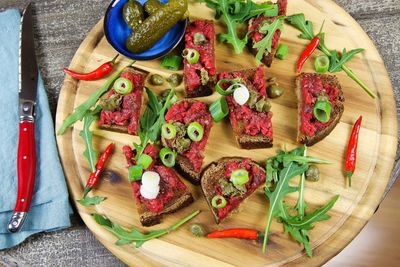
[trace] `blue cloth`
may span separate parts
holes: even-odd
[[[17,185],[16,157],[17,153],[19,118],[18,112],[19,64],[19,43],[20,13],[15,9],[0,13],[0,112],[1,116],[0,137],[0,249],[10,248],[20,243],[30,236],[38,232],[59,230],[70,226],[70,214],[72,210],[69,204],[67,190],[64,176],[60,162],[54,136],[54,127],[43,82],[40,77],[38,84],[35,127],[37,163],[37,171],[33,198],[29,214],[20,232],[12,234],[7,231],[7,226],[12,214],[16,199]]]

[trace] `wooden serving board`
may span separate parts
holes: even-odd
[[[146,242],[139,250],[127,245],[119,247],[114,244],[116,238],[94,222],[90,214],[97,212],[126,227],[145,230],[140,224],[128,181],[126,163],[121,150],[122,146],[138,141],[137,137],[94,128],[94,147],[101,152],[111,141],[116,144],[115,152],[107,165],[107,174],[93,193],[108,199],[95,207],[86,208],[77,204],[77,209],[86,224],[101,242],[114,254],[129,265],[146,266],[172,265],[177,266],[256,266],[289,264],[320,265],[338,253],[356,236],[371,217],[379,204],[389,180],[395,156],[397,137],[397,117],[392,87],[382,60],[373,44],[357,23],[344,11],[331,0],[289,1],[288,14],[302,12],[314,23],[317,30],[325,19],[326,41],[329,47],[339,49],[364,47],[367,51],[347,64],[379,96],[374,101],[354,82],[342,72],[337,74],[344,90],[346,100],[344,114],[336,129],[324,140],[309,149],[309,154],[333,162],[329,165],[320,166],[321,180],[316,183],[306,182],[305,197],[311,208],[317,208],[338,193],[341,197],[330,213],[332,219],[317,224],[310,234],[314,257],[309,259],[300,246],[283,233],[282,225],[274,222],[272,228],[267,254],[262,254],[260,245],[246,240],[210,240],[192,237],[187,225],[177,231],[158,239]],[[297,105],[294,91],[295,61],[308,42],[298,38],[299,31],[287,25],[281,41],[289,46],[289,56],[285,61],[275,60],[272,68],[267,70],[267,77],[277,77],[281,86],[286,89],[283,96],[272,101],[274,141],[274,147],[270,149],[250,150],[240,150],[234,140],[229,122],[214,124],[207,147],[204,165],[225,156],[245,156],[262,163],[285,145],[289,150],[296,146]],[[242,211],[232,216],[220,225],[216,225],[199,188],[188,184],[195,198],[195,203],[176,213],[164,216],[163,223],[150,229],[164,228],[197,209],[203,211],[192,222],[204,224],[208,231],[234,227],[248,227],[262,230],[265,226],[268,204],[260,188],[242,207]],[[81,121],[63,135],[56,137],[72,200],[81,199],[84,185],[90,172],[87,160],[83,157],[84,145],[79,133],[83,126]],[[112,58],[116,53],[105,40],[101,20],[89,34],[78,50],[70,65],[73,70],[87,71]],[[66,77],[59,99],[56,123],[57,130],[66,116],[104,83],[106,79],[92,82],[85,82]],[[360,114],[364,118],[359,141],[357,169],[353,179],[353,185],[350,189],[342,172],[344,155],[351,127]],[[230,71],[257,66],[253,57],[248,51],[240,55],[235,55],[227,44],[216,44],[217,71]],[[138,62],[134,66],[147,71],[167,76],[172,72],[161,69],[159,60]],[[213,19],[213,12],[203,5],[190,2],[190,14],[194,17]],[[305,65],[304,70],[311,72],[314,56]],[[124,58],[117,66],[121,68],[129,63],[130,59]],[[209,103],[219,97],[215,94],[202,100]],[[289,203],[295,204],[297,194],[292,194],[288,199]],[[225,29],[219,21],[215,26],[218,33]],[[152,87],[156,92],[167,87]],[[180,86],[177,90],[182,93],[184,87]]]

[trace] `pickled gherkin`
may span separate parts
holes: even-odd
[[[187,10],[187,0],[171,0],[165,4],[161,7],[154,13],[149,15],[131,34],[127,40],[126,45],[128,50],[133,53],[140,53],[145,51],[149,49],[171,29],[179,20],[183,19]]]
[[[138,1],[134,0],[130,0],[124,5],[123,10],[123,18],[130,28],[134,29],[141,24],[144,19],[144,12],[143,7]]]
[[[144,8],[146,12],[150,15],[154,13],[160,8],[164,6],[165,5],[158,0],[149,0],[144,4]]]

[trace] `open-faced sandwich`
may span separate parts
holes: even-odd
[[[194,184],[200,184],[200,173],[204,157],[204,153],[212,125],[212,119],[206,104],[200,101],[192,100],[181,100],[171,106],[165,116],[166,123],[162,126],[161,135],[163,145],[171,149],[177,153],[176,162],[177,169],[181,172],[184,177]]]
[[[193,20],[187,27],[185,37],[185,48],[183,52],[184,58],[184,77],[186,93],[186,96],[190,98],[211,95],[214,87],[216,77],[215,54],[214,43],[215,45],[215,37],[214,22],[207,20]]]
[[[267,17],[263,15],[258,16],[251,19],[248,24],[249,39],[249,43],[250,49],[255,56],[259,50],[253,47],[254,44],[260,41],[265,37],[267,33],[260,32],[260,28],[262,27],[265,22],[271,23],[277,17]],[[266,66],[271,67],[272,63],[274,57],[279,44],[280,34],[281,36],[281,32],[278,28],[274,34],[272,41],[272,47],[271,45],[272,50],[271,52],[265,51],[261,60]],[[287,0],[277,0],[278,10],[278,16],[285,16],[287,7]]]
[[[344,102],[345,100],[342,91],[342,89],[336,76],[324,74],[325,75],[310,73],[302,73],[297,77],[296,84],[296,92],[298,100],[298,135],[297,140],[301,143],[310,146],[320,141],[332,132],[332,131],[339,122],[344,110]]]
[[[135,181],[131,182],[133,193],[140,218],[140,221],[143,226],[150,226],[161,223],[162,214],[172,213],[190,204],[194,201],[192,195],[184,183],[180,179],[173,168],[168,168],[161,163],[159,157],[159,149],[153,145],[147,145],[142,156],[144,157],[149,156],[152,160],[150,164],[143,173],[140,181]],[[124,146],[123,151],[127,160],[128,167],[134,166],[139,163],[134,160],[135,154],[133,150],[128,146]]]
[[[237,210],[241,203],[253,193],[257,188],[265,183],[266,178],[266,174],[263,168],[248,158],[233,157],[231,158],[223,158],[216,162],[210,164],[205,170],[202,176],[201,185],[203,193],[217,223],[219,223],[235,210]]]
[[[131,67],[127,67],[122,73],[120,77],[116,80],[112,89],[107,93],[105,97],[100,100],[100,105],[102,109],[98,123],[101,128],[122,132],[126,132],[130,134],[137,135],[140,112],[142,103],[144,83],[147,75],[146,74]]]
[[[270,110],[271,106],[269,101],[266,96],[266,84],[263,65],[260,65],[258,68],[232,72],[223,72],[218,75],[220,87],[230,87],[234,89],[233,94],[225,96],[229,107],[229,115],[231,124],[238,143],[241,148],[248,149],[263,148],[272,147],[273,140],[272,121],[272,113]]]

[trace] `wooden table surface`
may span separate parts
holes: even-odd
[[[62,70],[63,66],[68,66],[76,50],[89,31],[103,15],[110,0],[92,0],[88,1],[76,0],[36,0],[34,5],[35,11],[35,36],[38,61],[45,83],[53,116],[55,115],[57,99],[64,77]],[[52,233],[40,234],[30,238],[22,244],[12,249],[0,252],[0,265],[11,266],[125,266],[121,262],[100,244],[82,222],[78,216],[74,215],[72,219],[73,226],[69,229]],[[400,0],[384,0],[380,1],[370,0],[359,1],[355,0],[337,0],[335,1],[355,18],[374,41],[384,60],[392,81],[397,101],[397,106],[400,107],[400,58],[399,54],[400,36]],[[14,7],[22,9],[30,0],[0,0],[0,10]],[[396,163],[392,174],[393,182],[400,174],[399,148]],[[399,107],[396,112],[400,114]]]

